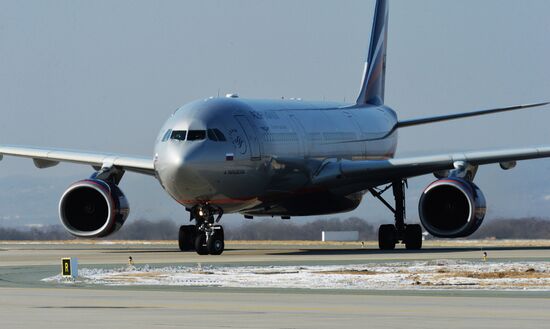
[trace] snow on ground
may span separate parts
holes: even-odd
[[[57,283],[128,286],[137,285],[188,286],[228,287],[239,288],[279,288],[324,289],[389,290],[400,289],[474,289],[503,290],[525,290],[550,291],[550,262],[483,262],[439,260],[435,261],[401,262],[356,265],[306,266],[203,266],[178,266],[168,267],[132,266],[114,269],[90,268],[79,268],[79,276],[75,281],[70,281],[58,275],[43,279],[44,282]]]

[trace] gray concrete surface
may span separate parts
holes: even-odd
[[[229,264],[242,263],[331,263],[391,260],[469,259],[482,259],[482,250],[488,252],[490,259],[514,259],[518,260],[537,259],[550,259],[550,241],[505,241],[500,244],[494,241],[458,241],[429,242],[424,249],[417,251],[408,251],[401,247],[392,251],[382,251],[375,248],[375,243],[369,242],[366,248],[361,248],[360,243],[329,244],[306,242],[237,243],[228,242],[224,253],[220,256],[200,256],[193,252],[179,252],[177,244],[172,242],[162,242],[142,244],[125,242],[104,244],[82,243],[77,242],[48,244],[39,243],[27,244],[8,242],[0,242],[0,266],[57,265],[61,257],[78,257],[81,264],[125,264],[130,254],[137,263],[148,264],[213,263],[225,263]]]
[[[3,328],[211,328],[423,328],[547,328],[550,321],[550,300],[538,298],[508,298],[429,296],[401,296],[289,293],[186,291],[175,291],[62,289],[44,289],[2,288],[0,292],[0,320]]]
[[[29,245],[2,243],[0,247],[0,328],[208,328],[365,328],[369,327],[390,328],[550,328],[550,292],[529,293],[497,292],[443,292],[433,291],[418,293],[399,291],[382,292],[285,290],[281,289],[235,289],[160,287],[76,287],[41,283],[40,279],[57,272],[61,257],[69,256],[78,257],[82,264],[124,264],[129,254],[139,263],[161,264],[208,263],[216,264],[245,263],[257,264],[290,263],[326,264],[364,262],[386,260],[433,259],[475,259],[481,256],[479,246],[448,247],[434,246],[419,252],[408,252],[401,250],[390,252],[342,246],[305,245],[275,246],[234,245],[220,257],[206,256],[176,252],[173,244],[137,245],[90,245],[86,244],[52,245],[37,244]],[[499,247],[494,245],[486,249],[490,258],[544,260],[550,260],[550,247],[531,245]]]

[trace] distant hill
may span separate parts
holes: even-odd
[[[550,239],[550,220],[537,218],[521,218],[519,219],[494,219],[482,224],[479,230],[470,237],[471,239],[485,238],[508,239]]]

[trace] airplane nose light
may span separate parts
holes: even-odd
[[[206,218],[211,216],[211,213],[209,209],[201,206],[201,207],[198,208],[197,215],[200,217]]]

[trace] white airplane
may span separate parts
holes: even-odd
[[[189,211],[194,224],[181,226],[179,232],[179,246],[182,251],[194,250],[200,254],[221,254],[224,249],[223,228],[217,224],[224,213],[240,213],[246,216],[279,216],[284,217],[330,214],[351,211],[359,205],[364,195],[370,192],[394,213],[394,224],[382,225],[379,230],[379,248],[392,250],[397,243],[404,243],[407,249],[420,249],[422,244],[422,226],[405,223],[405,182],[410,177],[433,174],[438,178],[423,191],[419,204],[419,212],[422,225],[431,235],[448,238],[468,236],[476,231],[482,223],[486,210],[485,197],[473,182],[479,165],[498,164],[505,170],[513,168],[519,160],[550,157],[550,147],[421,156],[409,158],[394,158],[399,130],[409,127],[443,121],[547,105],[539,103],[409,120],[399,120],[395,111],[384,104],[388,11],[388,0],[377,0],[369,51],[359,95],[355,103],[313,102],[298,100],[268,100],[242,99],[235,95],[197,100],[178,109],[163,126],[157,140],[153,157],[146,157],[6,145],[0,145],[0,158],[4,155],[32,158],[37,168],[46,168],[65,162],[91,165],[95,170],[91,177],[72,184],[62,196],[59,205],[59,213],[62,224],[72,235],[85,238],[106,237],[121,228],[129,213],[129,205],[118,185],[126,171],[149,175],[157,179],[166,192]],[[392,188],[394,206],[384,199],[381,194]]]

